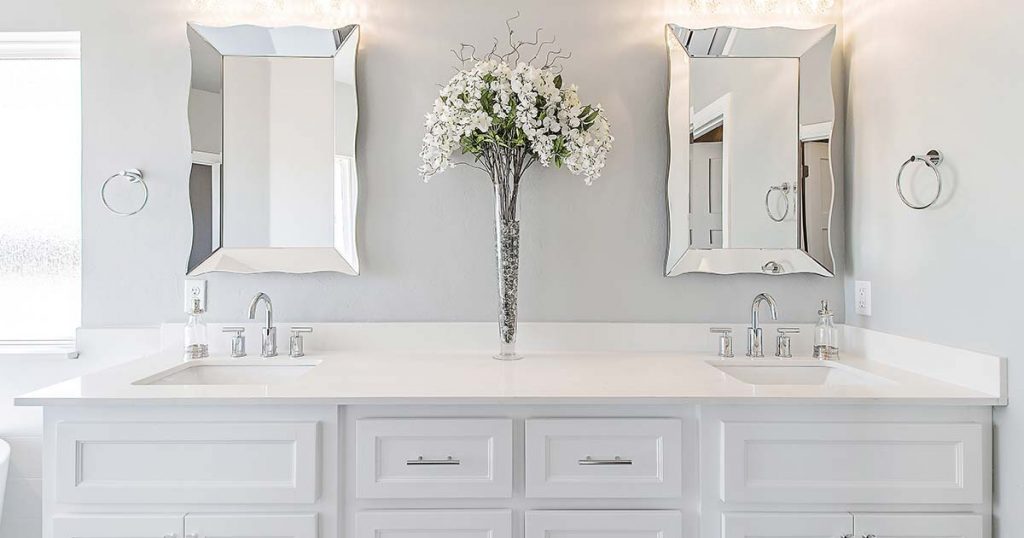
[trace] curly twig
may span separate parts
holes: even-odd
[[[507,51],[502,51],[503,44],[497,37],[493,38],[492,48],[485,54],[478,57],[476,47],[470,44],[462,43],[459,48],[450,50],[463,67],[469,62],[480,62],[486,60],[491,60],[508,64],[513,67],[519,64],[529,52],[530,47],[535,47],[533,55],[526,63],[532,65],[540,58],[544,57],[544,62],[540,69],[549,69],[557,73],[561,73],[562,67],[559,63],[571,58],[571,53],[565,54],[561,48],[553,49],[557,37],[542,40],[541,35],[543,28],[536,28],[533,40],[529,41],[515,38],[516,31],[513,23],[521,17],[521,13],[517,10],[515,15],[505,20],[505,24],[507,31]]]

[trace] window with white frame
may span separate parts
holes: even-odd
[[[0,33],[0,306],[0,345],[71,344],[81,317],[81,91],[79,34],[75,32]]]

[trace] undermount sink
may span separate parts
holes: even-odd
[[[708,363],[714,367],[737,380],[750,385],[809,385],[832,386],[858,386],[888,384],[892,382],[884,378],[846,366],[836,362],[813,360],[767,359],[726,359]]]
[[[202,359],[181,364],[135,382],[134,385],[272,385],[293,380],[313,369],[320,361],[286,359]]]

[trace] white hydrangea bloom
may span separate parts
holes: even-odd
[[[479,135],[490,136],[481,144],[496,144],[495,140],[505,137],[517,138],[521,134],[531,155],[545,167],[553,164],[566,167],[572,174],[583,176],[587,184],[598,178],[614,140],[604,110],[600,105],[586,106],[581,103],[576,85],[561,89],[561,78],[549,69],[538,68],[522,62],[513,67],[504,62],[486,60],[458,72],[442,90],[425,122],[426,131],[420,155],[423,163],[420,168],[421,175],[427,179],[455,165],[452,156],[457,152],[464,152],[463,139],[472,140]],[[511,117],[515,130],[512,134],[502,128]]]

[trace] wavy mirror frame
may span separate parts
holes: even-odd
[[[717,27],[694,30],[669,23],[666,27],[666,40],[670,64],[669,96],[667,109],[670,140],[670,164],[667,182],[668,226],[668,248],[665,275],[670,277],[688,273],[739,274],[757,273],[774,275],[800,273],[809,273],[829,277],[835,277],[833,229],[836,190],[835,163],[832,146],[837,114],[832,83],[832,56],[836,32],[834,25],[806,30],[777,27],[767,28],[749,28]],[[830,121],[806,125],[799,121],[799,141],[828,140],[829,169],[832,191],[829,204],[827,254],[815,260],[806,249],[806,235],[797,241],[801,248],[721,248],[717,249],[693,248],[691,244],[690,207],[690,154],[691,126],[696,118],[691,118],[690,103],[690,63],[693,58],[713,58],[718,57],[771,58],[799,58],[800,86],[806,85],[805,77],[812,72],[823,78],[816,83],[827,85],[832,114]],[[760,46],[756,52],[732,55],[727,53],[729,33],[748,33]],[[805,222],[801,216],[797,232],[802,235]]]
[[[355,24],[333,29],[324,29],[298,26],[269,28],[247,25],[217,27],[188,23],[187,34],[192,63],[189,106],[189,128],[192,150],[192,163],[189,181],[189,192],[193,232],[192,246],[186,270],[187,276],[214,272],[253,273],[277,272],[290,273],[334,272],[352,275],[359,275],[359,260],[356,246],[358,191],[358,175],[355,162],[355,139],[358,123],[358,99],[355,81],[355,69],[360,30]],[[333,58],[336,81],[338,76],[346,77],[352,84],[351,156],[346,159],[348,168],[347,200],[340,197],[338,157],[342,144],[338,130],[341,126],[337,113],[334,119],[335,174],[333,180],[333,246],[301,246],[227,247],[223,246],[223,122],[224,57],[285,58]],[[197,133],[192,90],[198,76],[214,79],[210,83],[219,87],[221,115],[214,133]],[[196,144],[199,137],[210,139],[221,151],[205,151]],[[197,194],[195,186],[197,180],[222,187]]]

